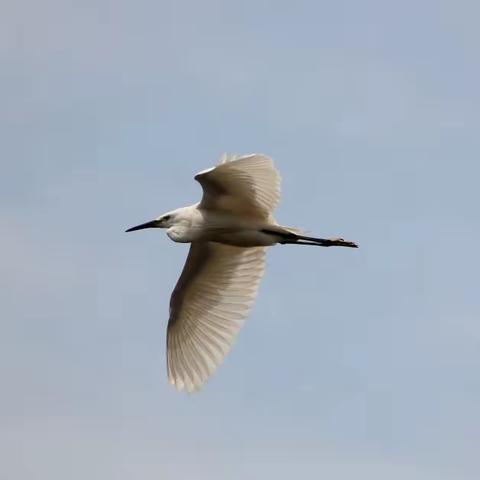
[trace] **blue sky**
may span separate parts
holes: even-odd
[[[478,212],[480,78],[478,4],[470,1],[338,2],[237,1],[39,2],[3,2],[0,16],[2,171],[0,181],[1,245],[0,398],[0,477],[14,480],[243,479],[274,478],[457,480],[478,478],[480,431],[480,298],[478,291],[480,224]],[[125,235],[123,229],[199,199],[200,189],[192,175],[214,164],[223,151],[235,153],[263,152],[273,157],[283,177],[283,199],[276,216],[284,224],[301,227],[319,236],[339,236],[358,241],[360,250],[276,247],[269,250],[267,271],[255,306],[231,354],[200,395],[180,395],[166,383],[164,347],[169,295],[185,259],[187,247],[173,244],[158,230]]]

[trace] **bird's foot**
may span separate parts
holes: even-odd
[[[355,242],[349,241],[347,241],[342,238],[333,238],[327,240],[328,244],[327,246],[338,246],[354,248],[358,248],[358,246]]]

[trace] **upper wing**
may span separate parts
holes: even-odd
[[[279,202],[280,196],[280,176],[269,157],[259,154],[254,154],[237,158],[224,156],[222,162],[217,166],[199,173],[194,177],[201,185],[203,189],[203,197],[199,207],[207,209],[219,209],[262,219],[267,219]]]
[[[167,365],[169,381],[179,389],[186,388],[189,392],[200,388],[220,364],[230,349],[235,337],[248,313],[257,293],[259,282],[265,267],[265,247],[243,248],[208,242],[210,243],[192,243],[184,268],[171,297],[170,306],[170,316],[167,332]]]

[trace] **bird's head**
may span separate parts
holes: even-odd
[[[126,230],[126,232],[129,232],[149,228],[169,228],[174,225],[175,221],[175,212],[168,212],[164,214],[151,221],[132,227]]]

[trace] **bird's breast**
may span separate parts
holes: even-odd
[[[194,229],[188,228],[189,227],[178,225],[180,226],[174,226],[169,228],[166,232],[168,237],[175,242],[182,243],[190,243],[197,240]]]

